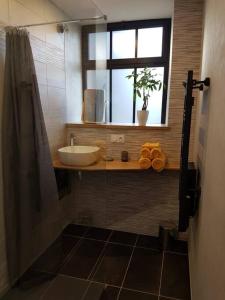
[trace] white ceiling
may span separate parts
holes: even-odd
[[[51,0],[71,18],[88,18],[101,15],[101,12],[108,16],[108,22],[112,22],[144,19],[163,18],[171,17],[173,13],[173,4],[174,0]]]
[[[63,11],[64,11],[67,16],[72,19],[81,19],[93,17],[102,15],[101,14],[101,13],[96,7],[95,3],[92,2],[94,1],[88,0],[51,0],[55,5]]]
[[[108,18],[108,22],[145,19],[162,18],[171,17],[173,13],[173,0],[94,0],[97,5],[103,12]]]

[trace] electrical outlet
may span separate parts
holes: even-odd
[[[122,134],[118,135],[120,134],[111,134],[110,139],[112,143],[124,143],[125,141],[125,136]]]

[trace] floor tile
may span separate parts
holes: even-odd
[[[160,249],[160,245],[158,237],[143,235],[139,235],[139,237],[137,243],[137,247],[142,247],[154,249]]]
[[[99,241],[84,239],[74,253],[69,261],[64,265],[60,271],[61,274],[63,274],[84,279],[87,279],[96,263],[104,247],[105,243],[101,241]]]
[[[115,244],[108,244],[104,252],[104,255],[101,262],[100,266],[98,267],[97,271],[94,276],[94,281],[110,284],[116,286],[121,286],[129,261],[132,251],[132,247]]]
[[[81,300],[84,294],[88,287],[89,283],[87,281],[74,278],[65,276],[58,276],[55,280],[47,290],[41,300],[72,300],[76,299],[77,300]]]
[[[65,236],[61,235],[40,257],[33,265],[32,268],[35,269],[47,272],[53,273],[57,273],[63,264],[67,256],[78,242],[79,238],[69,236]]]
[[[56,274],[43,272],[38,270],[35,270],[31,268],[25,272],[17,282],[16,285],[19,289],[23,289],[24,290],[32,288],[43,284],[47,282],[51,282],[56,276]]]
[[[187,254],[188,252],[188,245],[186,241],[176,240],[170,240],[170,241],[166,250],[167,251],[175,252],[180,253]]]
[[[110,286],[107,286],[101,296],[100,300],[117,300],[117,297],[119,292],[119,288],[114,287]]]
[[[119,300],[158,300],[158,296],[156,296],[145,293],[138,292],[124,289],[122,289],[120,295]]]
[[[70,224],[64,229],[63,234],[68,235],[70,235],[82,237],[87,231],[89,227],[81,225],[71,224]]]
[[[133,289],[139,291],[147,292],[155,294],[158,294],[159,292],[160,279],[162,262],[162,254],[158,251],[145,248],[135,248],[133,255],[127,274],[124,284],[125,288]]]
[[[132,245],[132,247],[135,243],[137,238],[137,235],[132,233],[117,231],[113,231],[111,238],[110,237],[110,242],[113,242],[123,244]]]
[[[189,278],[188,257],[185,255],[179,255],[168,253],[166,253],[165,256],[164,261],[163,272],[162,276],[161,295],[165,296],[166,297],[171,297],[181,299],[190,299],[190,287]]]
[[[48,287],[50,283],[50,281],[46,281],[46,282],[42,284],[36,285],[32,288],[25,289],[21,289],[17,287],[10,290],[1,300],[40,300],[41,297],[44,293]]]
[[[111,233],[111,230],[100,228],[99,228],[92,227],[90,228],[89,229],[85,235],[85,238],[89,238],[99,240],[106,241]]]
[[[104,284],[96,283],[92,283],[88,290],[86,295],[84,298],[84,300],[117,300],[118,292],[119,294],[119,289],[114,287],[108,286],[107,286]]]

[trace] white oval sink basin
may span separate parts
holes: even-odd
[[[100,148],[96,146],[69,146],[58,149],[59,158],[61,162],[62,163],[66,165],[83,166],[87,166],[93,164],[99,160],[100,156]]]

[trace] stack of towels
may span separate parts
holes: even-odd
[[[139,160],[140,167],[143,169],[148,169],[152,167],[155,171],[160,172],[165,168],[166,162],[166,157],[164,153],[161,148],[160,143],[146,143],[142,145],[142,148],[140,154],[141,156]]]

